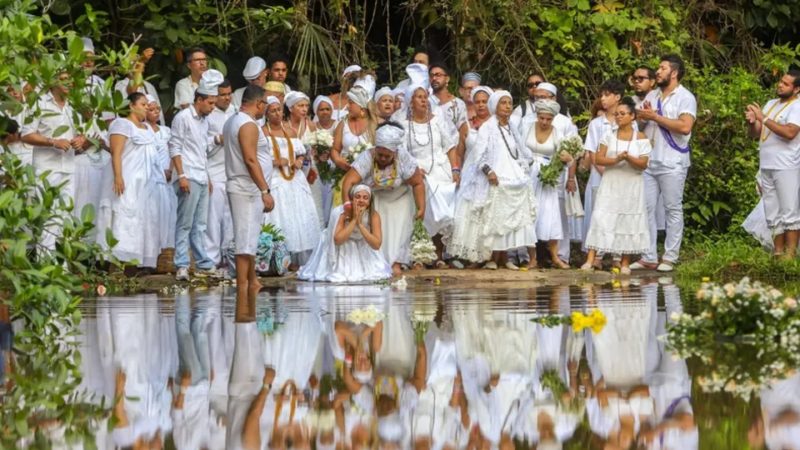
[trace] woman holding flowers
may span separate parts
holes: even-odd
[[[309,185],[302,171],[306,153],[304,144],[292,135],[291,131],[286,128],[282,120],[282,105],[276,97],[271,96],[267,98],[267,121],[264,127],[264,133],[270,145],[269,151],[272,153],[274,169],[269,183],[275,203],[275,209],[266,217],[267,222],[280,228],[286,239],[286,246],[292,257],[291,270],[295,270],[306,261],[319,240],[319,221]]]
[[[564,167],[572,163],[574,159],[572,155],[559,148],[564,137],[553,125],[553,120],[560,110],[560,106],[555,100],[537,100],[534,105],[537,119],[528,126],[523,128],[521,137],[525,140],[519,146],[524,146],[531,152],[530,173],[532,184],[538,207],[536,225],[536,235],[539,240],[546,241],[553,266],[562,269],[570,268],[568,264],[561,260],[558,254],[559,241],[564,238],[559,196],[559,190],[563,187]],[[536,267],[536,247],[528,247],[529,261],[529,268]]]
[[[589,251],[586,263],[582,266],[582,270],[592,270],[597,252],[602,252],[622,255],[621,274],[629,275],[631,255],[645,253],[650,245],[644,187],[642,172],[646,169],[651,148],[650,142],[642,132],[638,132],[633,125],[636,117],[635,104],[631,98],[625,98],[617,107],[614,115],[618,128],[606,134],[602,140],[595,158],[595,164],[605,167],[604,174],[597,192],[597,197],[586,242]]]
[[[324,234],[308,263],[298,272],[298,278],[311,281],[350,282],[370,282],[390,278],[391,271],[387,262],[380,250],[382,240],[381,217],[375,210],[371,187],[360,184],[353,187],[350,192],[351,204],[335,208],[331,217],[333,223]]]
[[[371,98],[366,89],[360,86],[355,86],[347,92],[348,101],[348,113],[346,118],[341,120],[335,129],[333,147],[331,151],[331,159],[341,171],[347,172],[355,158],[359,148],[371,146],[375,139],[377,120],[374,108],[371,104]],[[338,206],[341,202],[341,198],[334,192],[334,204]],[[338,186],[341,193],[341,180]]]
[[[336,166],[330,159],[330,155],[333,144],[333,136],[339,122],[333,119],[334,108],[332,100],[328,97],[320,95],[316,97],[313,103],[314,121],[317,129],[310,145],[314,148],[313,157],[313,166],[320,178],[321,194],[321,218],[325,228],[328,224],[333,202],[333,185],[335,176]]]

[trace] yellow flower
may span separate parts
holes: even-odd
[[[614,280],[612,283],[612,287],[615,289],[619,289],[621,286],[621,284],[619,280]]]
[[[613,267],[611,270],[612,273],[614,274],[618,274],[620,273],[620,269],[616,267]]]
[[[701,281],[704,282],[710,282],[710,277],[702,277]]]
[[[434,283],[434,284],[438,286],[439,285],[441,284],[440,278],[438,277],[436,277]]]

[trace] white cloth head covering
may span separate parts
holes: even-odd
[[[304,100],[306,101],[310,101],[309,97],[305,93],[298,91],[292,91],[285,95],[284,104],[290,109],[298,103]]]
[[[474,72],[468,72],[462,75],[462,85],[464,82],[471,81],[477,81],[479,84],[481,81],[481,77],[478,73]]]
[[[537,115],[542,113],[549,114],[555,117],[560,111],[560,105],[557,101],[544,99],[542,100],[538,100],[534,103],[534,107]]]
[[[541,442],[537,445],[536,449],[539,450],[559,450],[563,449],[563,444],[559,442],[555,441],[550,441],[546,442]]]
[[[359,86],[355,86],[347,92],[347,97],[362,108],[366,109],[368,107],[371,97],[365,88]]]
[[[375,139],[375,146],[385,148],[392,151],[397,151],[404,141],[405,130],[398,126],[391,124],[385,124],[377,128]]]
[[[376,92],[373,98],[374,102],[378,102],[383,96],[390,96],[394,97],[394,91],[389,87],[385,86],[376,91]]]
[[[362,87],[367,93],[370,98],[374,95],[376,87],[376,83],[375,78],[371,75],[368,74],[358,79],[355,83],[354,81],[353,87]]]
[[[88,37],[81,37],[81,40],[83,44],[83,48],[84,52],[91,52],[93,55],[95,52],[95,48],[92,40]]]
[[[158,103],[158,101],[155,97],[150,94],[146,94],[145,96],[147,100],[148,104],[153,103]]]
[[[419,63],[414,63],[408,65],[405,70],[409,78],[411,84],[418,83],[428,83],[429,86],[429,73],[428,68],[426,65]]]
[[[425,93],[429,95],[429,87],[419,83],[411,83],[406,90],[404,95],[404,99],[406,103],[410,106],[414,95],[417,90],[422,89]]]
[[[365,371],[353,371],[353,376],[359,383],[364,385],[368,384],[372,381],[373,375],[372,369]],[[363,191],[369,192],[371,196],[370,188],[362,184],[355,186],[351,189],[351,196],[355,195],[355,193]]]
[[[269,105],[276,104],[280,104],[280,100],[276,97],[274,96],[268,96],[266,100],[268,106]]]
[[[342,78],[346,77],[348,74],[356,72],[360,72],[362,69],[362,67],[358,65],[354,64],[349,66],[345,68],[342,74]]]
[[[488,102],[488,106],[490,113],[494,115],[500,100],[505,97],[507,97],[513,100],[512,94],[506,90],[497,90],[491,95]]]
[[[473,87],[471,94],[471,100],[474,102],[475,97],[477,93],[482,92],[486,94],[490,97],[494,92],[490,87],[486,86],[478,86],[474,88]]]
[[[331,99],[327,96],[322,95],[318,95],[315,99],[312,106],[313,111],[316,116],[317,112],[317,111],[319,107],[322,103],[328,103],[333,109],[333,103]]]
[[[558,91],[555,85],[552,84],[547,82],[543,82],[538,85],[536,89],[546,90],[555,96],[557,95]]]
[[[370,187],[364,184],[358,184],[351,189],[351,197],[355,195],[356,193],[361,192],[367,192],[371,197],[372,192]],[[363,375],[368,375],[367,380],[371,380],[373,374],[371,368],[369,371],[363,372]],[[358,381],[364,384],[366,382]],[[355,376],[358,372],[354,373],[354,377]]]
[[[222,73],[214,69],[209,69],[203,73],[196,91],[197,93],[205,95],[214,96],[218,95],[218,86],[224,81],[224,77]]]
[[[265,60],[257,55],[253,57],[249,58],[242,72],[243,76],[246,80],[251,80],[255,79],[265,70],[267,66]]]
[[[400,443],[404,435],[404,428],[402,420],[397,412],[395,412],[378,420],[377,432],[380,439],[385,442]]]

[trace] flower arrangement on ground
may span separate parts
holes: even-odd
[[[421,220],[417,220],[414,225],[414,229],[411,242],[411,259],[414,263],[423,264],[431,264],[437,259],[436,250],[431,238],[428,234]]]

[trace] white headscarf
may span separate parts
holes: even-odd
[[[376,87],[376,83],[375,79],[372,75],[368,74],[360,78],[354,82],[353,87],[360,87],[364,89],[367,93],[370,98],[374,95]]]
[[[507,97],[513,100],[512,96],[509,91],[503,90],[497,90],[491,95],[488,102],[488,106],[490,113],[494,115],[496,112],[497,107],[499,103],[502,98]]]
[[[384,87],[380,88],[375,94],[373,98],[374,102],[378,102],[383,96],[390,96],[394,97],[393,92],[393,90],[389,87]]]
[[[362,69],[362,67],[354,64],[349,66],[345,68],[342,74],[342,78],[346,77],[348,74],[356,72],[360,72]]]
[[[368,108],[369,102],[371,97],[367,91],[363,87],[359,86],[355,86],[347,92],[347,97],[362,108],[364,109]]]
[[[476,94],[482,92],[486,94],[490,97],[494,92],[490,87],[484,86],[478,86],[474,88],[473,87],[471,94],[471,99],[474,103]]]
[[[543,113],[548,114],[555,116],[560,112],[560,106],[558,102],[551,100],[542,99],[544,100],[537,100],[534,104],[534,108],[537,114]]]
[[[277,97],[273,96],[268,96],[266,100],[268,106],[274,104],[280,104],[280,101]]]
[[[375,139],[375,146],[384,148],[396,152],[402,144],[405,133],[405,130],[395,125],[389,124],[384,124],[377,128]]]
[[[356,193],[361,192],[367,192],[371,197],[372,191],[370,187],[364,184],[359,184],[351,188],[351,192],[350,194],[352,198]],[[367,372],[360,373],[362,376],[366,376],[368,381],[372,379],[372,371],[371,369]],[[357,380],[361,383],[365,385],[366,381]],[[354,377],[358,372],[354,372]]]
[[[397,412],[395,412],[378,420],[377,432],[380,439],[385,442],[399,443],[402,441],[404,434],[404,428],[402,420]]]
[[[158,101],[155,97],[150,94],[146,94],[145,97],[148,103],[148,104],[153,103],[158,103]]]
[[[322,103],[328,103],[331,107],[333,110],[333,103],[331,99],[327,96],[322,95],[318,95],[315,99],[312,106],[313,111],[316,116],[318,109]]]
[[[287,107],[290,109],[298,103],[304,100],[306,101],[310,101],[308,96],[302,92],[298,91],[292,91],[285,95],[285,99],[284,101]]]

